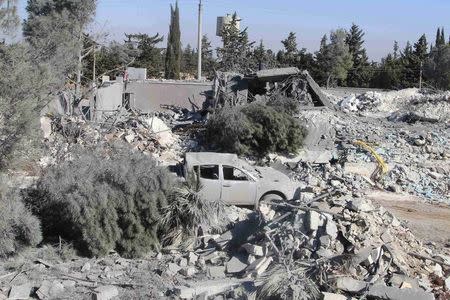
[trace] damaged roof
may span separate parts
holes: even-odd
[[[258,80],[266,82],[282,81],[289,77],[294,75],[298,75],[301,71],[296,67],[288,67],[286,68],[278,68],[261,70],[255,73],[254,75]]]
[[[239,160],[236,154],[221,153],[209,152],[189,152],[185,154],[186,163],[188,166],[201,165],[218,164],[227,165],[231,165]]]

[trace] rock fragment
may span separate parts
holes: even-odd
[[[243,272],[247,267],[248,265],[240,260],[238,257],[234,256],[228,261],[226,265],[226,269],[227,273],[233,273],[231,274]]]
[[[357,280],[350,277],[341,277],[337,279],[336,284],[336,285],[338,289],[346,292],[358,294],[367,288],[367,283],[363,281]]]
[[[109,300],[119,295],[119,291],[118,291],[117,287],[116,287],[112,285],[107,285],[109,286],[102,286],[95,289],[93,294],[92,296],[92,300]]]
[[[18,285],[13,285],[10,290],[8,297],[8,299],[15,300],[29,299],[30,294],[33,286],[32,285],[31,283],[24,283],[26,284]]]
[[[36,292],[37,297],[42,300],[45,299],[52,299],[56,298],[61,294],[64,292],[64,285],[60,282],[56,280],[52,282],[51,282],[47,280],[43,281],[40,287]]]
[[[367,295],[373,299],[388,300],[433,300],[434,298],[433,294],[419,289],[404,289],[379,285],[374,285],[369,288]]]

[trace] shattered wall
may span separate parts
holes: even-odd
[[[131,107],[145,113],[162,110],[161,105],[173,105],[192,110],[194,105],[201,109],[202,105],[206,98],[205,93],[212,91],[212,82],[206,82],[170,81],[144,80],[146,81],[133,81],[126,83],[121,83],[115,82],[110,85],[99,88],[93,101],[93,105],[96,111],[96,118],[101,120],[102,116],[118,109],[122,104],[122,96],[125,92],[130,94],[130,103]]]
[[[118,106],[122,105],[122,95],[124,88],[124,83],[113,83],[111,85],[99,88],[95,97],[95,108],[100,111],[108,111],[117,110]]]
[[[199,82],[177,81],[140,81],[130,82],[127,84],[126,93],[134,93],[135,103],[135,107],[143,112],[147,112],[161,110],[160,104],[180,106],[188,109],[192,109],[192,105],[189,100],[190,99],[200,109],[205,99],[204,93],[212,90],[212,82]]]

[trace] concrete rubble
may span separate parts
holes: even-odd
[[[418,121],[431,122],[449,122],[450,118],[447,113],[450,108],[450,92],[436,92],[431,90],[405,89],[406,90],[383,92],[376,92],[370,91],[359,95],[355,94],[350,95],[341,100],[338,100],[337,103],[343,112],[350,113],[360,112],[365,114],[370,112],[382,115],[394,121],[402,121],[414,123]]]
[[[211,105],[215,107],[227,105],[237,105],[245,103],[249,101],[260,100],[266,101],[281,96],[297,100],[303,107],[327,107],[331,109],[335,108],[328,98],[307,71],[301,71],[295,67],[289,67],[264,70],[249,74],[239,74],[227,72],[218,72],[214,82],[214,97],[215,101]]]
[[[302,110],[296,118],[310,124],[310,133],[304,151],[295,156],[269,155],[262,163],[284,171],[296,182],[300,190],[298,199],[279,200],[264,204],[256,211],[235,207],[226,210],[231,221],[225,232],[204,233],[189,251],[161,249],[140,259],[124,259],[113,252],[106,257],[89,259],[75,257],[67,262],[55,257],[51,261],[35,259],[38,253],[25,258],[21,269],[11,273],[5,263],[0,265],[0,299],[56,298],[73,299],[88,295],[94,299],[254,299],[271,291],[273,298],[290,299],[307,292],[303,299],[450,299],[450,252],[433,244],[423,242],[412,233],[407,224],[378,204],[368,199],[367,192],[374,189],[419,196],[433,202],[449,204],[450,172],[450,133],[448,129],[449,93],[434,94],[411,90],[391,92],[371,92],[342,99],[335,98],[322,92],[309,75],[292,68],[263,71],[250,75],[218,74],[216,89],[220,101],[231,101],[235,104],[249,99],[248,91],[258,86],[263,88],[258,98],[267,98],[282,90],[308,107],[321,106],[320,110]],[[190,133],[203,125],[201,116],[172,107],[172,112],[145,115],[121,111],[100,123],[92,123],[78,117],[43,117],[41,124],[50,154],[40,162],[46,166],[67,158],[75,145],[109,145],[120,141],[145,154],[156,158],[163,164],[178,163],[185,151],[202,147]],[[357,140],[366,141],[388,168],[387,172],[376,178],[371,175],[379,171],[380,164],[374,154],[356,144]],[[434,111],[433,104],[444,112]]]
[[[45,135],[47,136],[46,141],[51,154],[41,159],[41,165],[45,167],[58,161],[66,159],[70,153],[72,148],[78,146],[109,145],[119,142],[124,142],[130,145],[134,149],[155,158],[162,163],[168,164],[179,162],[184,151],[190,148],[191,141],[186,141],[184,146],[178,135],[172,132],[171,124],[174,120],[172,115],[161,113],[161,117],[144,115],[136,115],[119,111],[116,117],[101,123],[95,123],[86,121],[80,117],[45,117],[46,123],[51,122],[51,130],[47,125]]]

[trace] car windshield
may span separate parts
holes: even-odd
[[[238,166],[250,174],[253,178],[254,179],[262,178],[261,174],[257,169],[246,162],[240,160],[239,163],[240,165]]]

